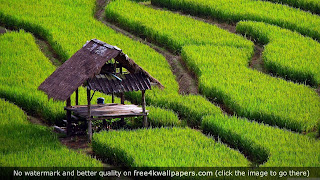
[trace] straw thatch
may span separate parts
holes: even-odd
[[[114,58],[117,61],[132,74],[142,74],[149,79],[153,83],[159,86],[159,87],[163,87],[159,81],[152,77],[149,73],[144,70],[131,59],[128,58],[126,54],[123,53],[121,49],[117,48],[116,46],[112,46],[96,39],[93,39],[88,42],[69,59],[53,72],[38,88],[38,89],[43,91],[47,94],[49,98],[53,98],[55,100],[65,100],[69,98],[74,91],[88,80],[92,78],[100,73],[102,67],[110,60]]]
[[[90,89],[92,90],[99,91],[106,94],[117,93],[133,91],[142,91],[146,90],[151,89],[150,79],[144,75],[142,74],[117,74],[116,77],[112,74],[100,74],[95,76],[95,77],[88,80],[88,84]]]

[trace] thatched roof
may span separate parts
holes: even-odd
[[[93,39],[88,42],[69,59],[53,72],[38,88],[38,89],[43,91],[47,94],[49,98],[53,98],[55,100],[65,100],[69,98],[74,91],[88,80],[93,78],[100,73],[102,67],[110,60],[114,58],[117,61],[132,74],[139,74],[143,75],[148,78],[150,82],[159,86],[159,87],[163,87],[159,81],[152,77],[149,73],[144,70],[125,54],[118,47],[110,45],[96,39]]]
[[[88,84],[90,89],[97,91],[107,94],[124,92],[135,91],[139,91],[151,89],[150,79],[144,75],[142,74],[133,74],[129,73],[131,74],[118,74],[115,76],[112,74],[100,74],[95,76],[95,77],[88,80]]]

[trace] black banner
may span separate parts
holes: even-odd
[[[134,168],[114,167],[96,168],[60,167],[44,168],[37,167],[33,168],[27,167],[0,167],[0,173],[1,179],[100,179],[111,178],[113,179],[118,178],[141,179],[153,179],[157,178],[166,179],[172,178],[193,179],[289,179],[293,180],[304,179],[316,179],[320,180],[320,167],[268,167],[264,168],[260,167],[259,168],[247,167],[173,167],[150,167]]]

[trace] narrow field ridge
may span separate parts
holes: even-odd
[[[47,41],[35,36],[34,34],[33,34],[35,38],[36,43],[39,47],[39,48],[44,55],[51,61],[53,65],[57,66],[57,67],[61,65],[63,61],[60,59],[56,52],[55,52],[51,46]]]
[[[253,41],[255,45],[254,51],[254,55],[253,55],[249,65],[250,68],[255,69],[266,74],[268,74],[268,73],[264,67],[264,63],[262,59],[262,53],[264,49],[263,46]]]
[[[0,26],[0,35],[6,33],[7,31],[5,28]]]

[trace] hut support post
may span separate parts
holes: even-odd
[[[119,69],[120,69],[119,72],[121,75],[123,71],[122,72],[122,68],[121,63]]]
[[[124,104],[124,93],[122,93],[124,92],[120,93],[121,100],[121,104]]]
[[[148,126],[147,117],[146,113],[146,109],[145,94],[145,90],[143,90],[142,93],[142,103],[143,117],[143,126],[146,127]]]
[[[79,105],[79,92],[78,87],[76,91],[75,104],[78,105]]]
[[[70,131],[72,131],[71,122],[71,111],[69,110],[66,111],[67,115],[66,113],[67,119],[67,136],[70,136],[72,132]],[[71,101],[70,96],[66,101],[66,107],[71,107]]]
[[[90,90],[91,89],[87,88],[87,95],[88,111],[88,115],[87,119],[88,123],[88,138],[90,143],[92,139],[92,130],[91,115],[91,103],[90,99],[91,100],[90,94]]]
[[[102,125],[104,129],[107,129],[107,123],[105,119],[103,119],[102,123],[103,121],[103,125]]]
[[[121,104],[124,104],[124,94],[122,91],[120,94],[121,100]],[[126,125],[125,124],[124,118],[121,118],[120,122],[120,126]]]

